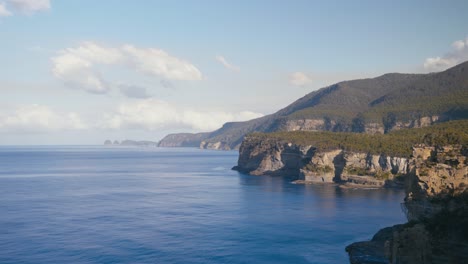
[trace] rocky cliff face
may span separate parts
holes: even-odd
[[[406,191],[407,193],[403,207],[410,222],[406,224],[384,229],[378,233],[387,232],[386,236],[379,239],[374,238],[370,241],[354,243],[346,248],[350,256],[351,263],[359,264],[364,263],[383,263],[402,264],[419,263],[423,264],[468,263],[468,176],[467,165],[468,150],[464,147],[457,145],[435,147],[420,145],[413,148],[413,158],[410,162],[410,172],[407,181]],[[370,262],[377,258],[381,262]]]
[[[283,122],[279,125],[278,130],[287,131],[296,131],[300,130],[307,131],[314,131],[327,130],[327,128],[332,128],[331,127],[335,124],[328,124],[328,127],[327,126],[327,125],[323,119],[301,119],[297,120],[287,120]]]
[[[399,121],[394,124],[391,129],[392,130],[396,130],[410,128],[418,128],[430,126],[436,123],[440,122],[444,122],[448,120],[448,116],[443,116],[436,115],[432,116],[426,116],[418,118],[413,119],[410,121],[405,122]]]
[[[234,169],[253,175],[277,175],[298,176],[301,168],[311,159],[314,154],[315,150],[312,146],[301,146],[269,139],[260,141],[254,137],[246,137],[240,147],[238,165]]]
[[[225,142],[218,141],[214,142],[201,141],[200,145],[199,143],[199,148],[202,149],[221,150],[231,150],[231,147]]]
[[[240,171],[254,175],[283,175],[294,176],[299,180],[305,183],[311,182],[336,183],[346,183],[358,186],[381,187],[387,184],[396,183],[395,179],[408,173],[409,169],[408,159],[397,157],[391,157],[383,155],[372,155],[364,153],[346,151],[338,149],[327,151],[318,151],[313,146],[307,145],[298,145],[288,142],[272,139],[258,138],[254,136],[247,136],[240,147],[238,165],[234,168]]]
[[[451,211],[457,210],[460,204],[452,203],[447,204],[439,201],[449,200],[452,197],[460,195],[464,193],[468,187],[468,150],[459,145],[457,146],[431,147],[423,146],[415,147],[413,154],[415,158],[415,162],[414,171],[409,179],[405,201],[405,205],[407,209],[407,215],[409,220],[419,220],[433,216],[442,210],[447,209]]]
[[[280,122],[276,130],[285,131],[334,131],[338,132],[343,131],[352,131],[352,124],[345,125],[338,123],[334,120],[328,119],[298,119],[296,120],[287,120]],[[439,122],[444,122],[448,120],[448,117],[444,116],[435,115],[433,116],[425,116],[417,118],[414,118],[408,121],[396,121],[390,124],[386,128],[383,123],[373,122],[362,123],[363,127],[361,131],[354,131],[357,132],[362,132],[370,134],[383,133],[395,130],[414,128],[418,128],[430,126]]]

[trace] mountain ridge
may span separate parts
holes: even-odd
[[[237,149],[245,135],[254,132],[292,131],[297,130],[347,132],[383,133],[399,129],[425,126],[456,119],[468,119],[468,61],[441,72],[424,74],[388,73],[377,77],[344,81],[310,92],[287,106],[270,115],[243,122],[227,122],[219,129],[211,132],[192,134],[185,133],[168,135],[159,142],[159,146],[182,146],[184,141],[190,141],[192,146],[198,145],[202,148],[227,150],[232,149]]]

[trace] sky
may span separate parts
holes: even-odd
[[[172,1],[0,0],[0,145],[102,144],[105,139],[118,140],[129,139],[158,141],[168,133],[213,131],[229,121],[243,121],[273,113],[308,93],[343,80],[375,77],[389,72],[422,73],[441,71],[468,59],[468,0],[440,1],[329,1],[295,0],[285,1],[267,0],[210,1],[198,0]]]

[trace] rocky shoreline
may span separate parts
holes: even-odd
[[[426,264],[459,263],[468,263],[468,150],[465,146],[457,144],[447,145],[413,145],[411,158],[364,153],[340,149],[320,150],[311,145],[299,144],[273,138],[250,135],[245,138],[240,148],[238,164],[233,169],[253,175],[277,175],[293,177],[295,184],[335,184],[342,188],[405,188],[406,196],[402,207],[408,219],[408,223],[382,229],[369,241],[357,242],[346,247],[352,264],[378,263],[407,264],[418,263]]]

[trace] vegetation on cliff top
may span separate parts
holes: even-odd
[[[369,134],[321,131],[323,132],[300,131],[284,132],[262,133],[253,133],[248,136],[260,139],[272,139],[300,145],[311,145],[315,147],[320,151],[339,149],[374,154],[383,154],[391,156],[410,157],[412,153],[412,147],[416,144],[439,145],[455,144],[468,145],[468,120],[459,120],[438,124],[430,127],[409,129],[394,131],[387,134]]]

